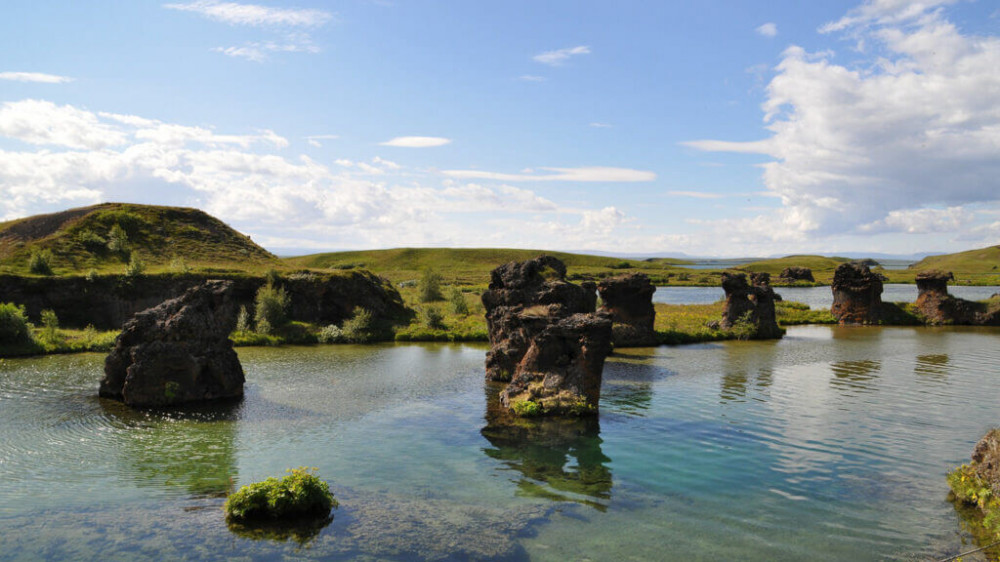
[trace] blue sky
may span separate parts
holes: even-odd
[[[0,33],[0,216],[7,219],[105,201],[195,206],[220,217],[274,251],[434,246],[503,247],[730,256],[859,251],[898,253],[954,251],[1000,243],[1000,8],[994,2],[951,0],[633,2],[541,1],[470,2],[344,1],[241,2],[172,0],[164,2],[14,2],[5,4]]]

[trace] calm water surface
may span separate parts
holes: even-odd
[[[1000,398],[991,389],[998,375],[1000,331],[995,329],[790,327],[785,340],[626,350],[606,364],[600,420],[497,428],[486,423],[490,392],[482,380],[485,347],[469,345],[341,346],[238,350],[247,373],[247,397],[239,404],[211,410],[141,414],[95,397],[104,357],[97,354],[0,361],[0,559],[278,559],[287,557],[416,560],[508,559],[555,560],[840,560],[925,559],[953,554],[969,547],[958,516],[946,500],[945,471],[966,460],[976,439],[998,421]],[[317,467],[342,504],[329,526],[261,540],[228,529],[220,511],[226,490],[300,465]]]
[[[721,287],[658,287],[653,297],[654,302],[670,304],[710,304],[726,297]],[[829,309],[832,305],[832,292],[829,286],[819,287],[780,287],[774,289],[785,300],[806,303],[813,309]],[[1000,292],[1000,286],[952,286],[947,289],[951,295],[968,300],[985,300]],[[883,302],[914,302],[918,295],[917,286],[910,284],[885,284],[882,296]]]

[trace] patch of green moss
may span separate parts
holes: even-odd
[[[951,489],[950,500],[968,506],[978,508],[983,518],[975,523],[980,527],[974,534],[981,534],[988,533],[991,538],[995,539],[1000,538],[1000,498],[993,491],[990,485],[977,476],[974,464],[967,464],[959,467],[947,475],[947,480]]]
[[[326,483],[314,475],[316,469],[300,468],[287,470],[288,475],[280,479],[272,477],[260,482],[249,484],[228,497],[224,506],[227,520],[241,521],[291,519],[311,517],[318,518],[327,518],[332,508],[339,506]]]
[[[529,400],[523,400],[521,401],[513,402],[510,407],[516,415],[522,417],[532,417],[540,415],[543,413],[542,407],[536,402]]]

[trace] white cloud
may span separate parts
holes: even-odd
[[[755,28],[755,32],[760,35],[766,37],[772,38],[776,36],[778,32],[776,23],[771,22],[767,22]]]
[[[588,124],[590,127],[599,128],[610,128],[614,127],[611,124],[599,122],[592,122]]]
[[[547,174],[527,173],[513,174],[492,172],[476,170],[443,170],[443,174],[450,177],[464,179],[488,179],[502,181],[561,181],[584,182],[646,182],[655,180],[657,175],[653,172],[623,168],[603,167],[560,168],[552,167],[544,167],[540,169],[552,172]]]
[[[762,166],[764,185],[783,202],[777,212],[730,225],[774,238],[821,237],[851,232],[870,235],[882,232],[956,232],[967,227],[965,206],[1000,202],[1000,77],[1000,37],[962,35],[940,9],[951,1],[876,0],[864,4],[843,18],[822,28],[825,32],[842,31],[861,42],[878,44],[880,55],[846,65],[836,64],[833,52],[809,53],[795,45],[786,50],[767,89],[767,98],[762,107],[769,138],[750,142],[704,140],[682,143],[701,150],[764,154],[775,158]]]
[[[547,78],[542,76],[532,75],[522,75],[517,78],[522,81],[533,82],[543,82],[547,80]]]
[[[708,193],[696,191],[668,191],[667,194],[672,196],[705,199],[718,199],[723,198],[723,195],[714,193]]]
[[[24,82],[47,83],[54,84],[70,82],[75,79],[63,76],[33,72],[9,72],[0,72],[0,80]]]
[[[175,10],[193,12],[210,19],[232,25],[314,27],[321,26],[331,20],[333,16],[330,12],[314,9],[279,8],[250,4],[242,4],[234,2],[222,2],[211,0],[202,0],[185,4],[164,4],[164,8]]]
[[[76,148],[100,149],[124,144],[127,138],[122,132],[112,126],[100,123],[95,114],[66,105],[60,106],[48,101],[30,99],[17,102],[5,102],[0,108],[0,135],[32,144]]]
[[[439,137],[417,136],[408,136],[404,137],[397,137],[379,144],[383,146],[414,148],[422,148],[443,146],[452,142],[450,139]]]
[[[328,140],[335,140],[339,138],[339,135],[323,134],[325,135],[312,135],[305,137],[309,145],[319,148],[323,146],[321,141]]]
[[[575,46],[577,47],[565,48],[546,52],[533,56],[534,61],[551,66],[558,66],[562,64],[570,57],[585,54],[590,54],[590,50],[588,46]]]

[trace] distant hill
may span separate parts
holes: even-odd
[[[50,263],[56,274],[84,274],[91,270],[102,272],[120,272],[133,256],[142,261],[150,272],[199,268],[204,269],[261,270],[280,265],[278,258],[223,222],[198,209],[116,203],[105,203],[51,214],[33,216],[0,223],[0,272],[26,274],[32,254],[42,252],[51,256]]]
[[[951,271],[957,274],[995,274],[1000,273],[1000,246],[992,246],[988,247],[951,254],[929,256],[912,265],[910,269],[918,271],[932,269],[940,269],[946,271]]]
[[[740,268],[750,271],[771,273],[773,277],[778,275],[785,268],[794,266],[809,267],[818,281],[828,281],[832,278],[834,270],[841,264],[852,260],[845,257],[828,257],[816,255],[791,255],[778,258],[762,260],[750,263]]]
[[[541,255],[551,255],[563,261],[572,272],[587,273],[610,273],[626,269],[646,271],[652,274],[667,270],[676,271],[679,265],[689,262],[668,258],[652,258],[640,260],[539,250],[512,249],[397,248],[399,249],[322,253],[282,259],[288,266],[300,268],[341,269],[364,268],[398,281],[417,278],[425,270],[430,269],[445,274],[447,278],[475,284],[487,282],[492,269],[507,262],[528,260]]]

